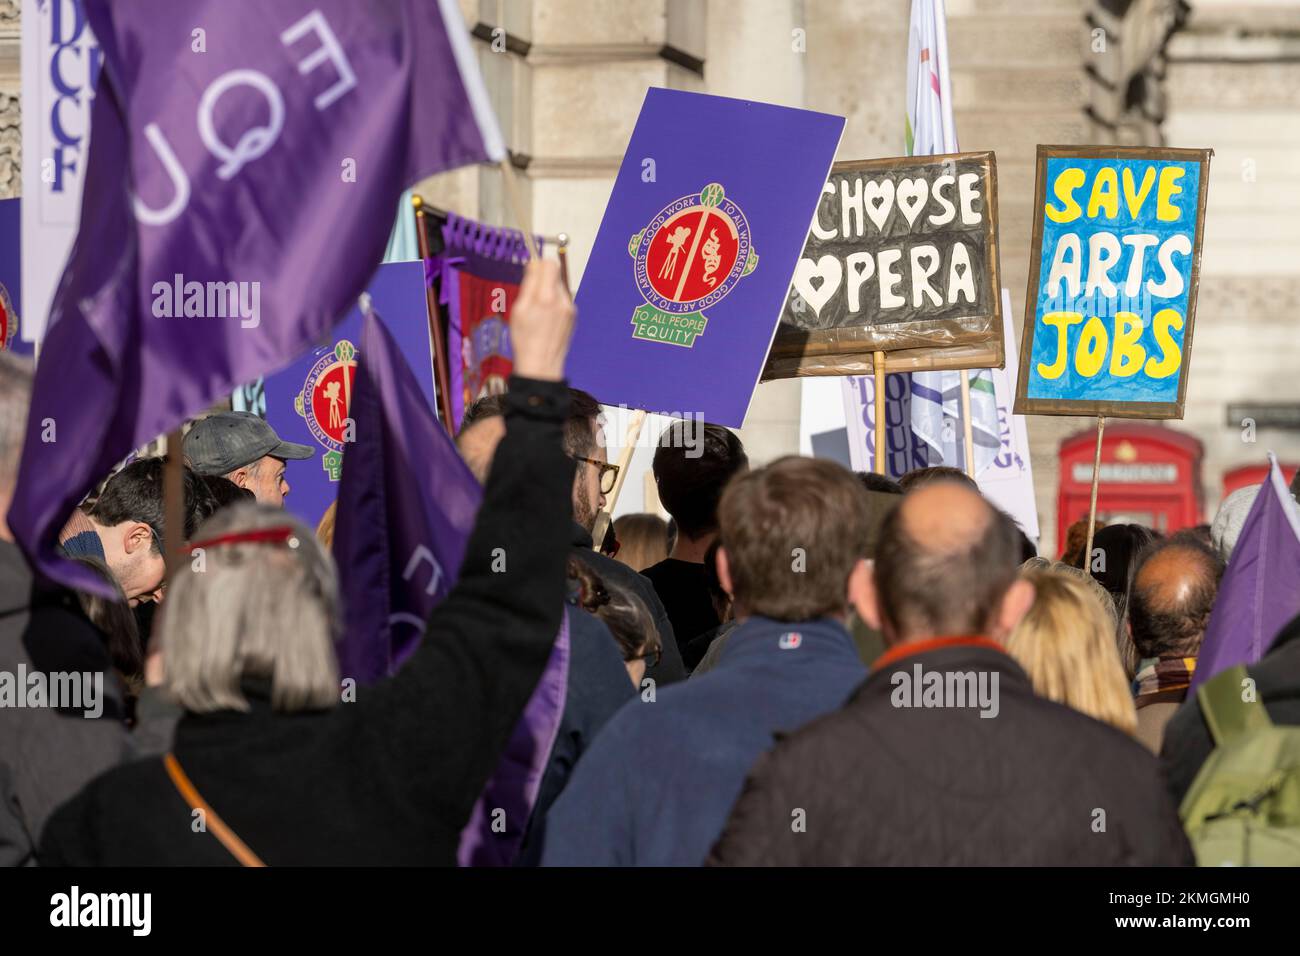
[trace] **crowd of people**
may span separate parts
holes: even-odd
[[[35,576],[4,522],[17,476],[33,372],[18,359],[0,353],[0,671],[101,674],[104,704],[94,717],[65,707],[0,707],[0,863],[12,865],[220,864],[456,864],[459,841],[563,630],[570,636],[563,711],[513,864],[528,865],[1193,864],[1180,807],[1217,741],[1191,683],[1223,573],[1256,488],[1227,499],[1214,525],[1165,536],[1136,525],[1100,526],[1090,555],[1076,527],[1061,561],[1044,557],[963,471],[932,466],[893,480],[798,456],[753,468],[737,435],[711,424],[692,442],[679,421],[660,435],[652,472],[668,523],[653,515],[624,515],[605,536],[601,519],[615,484],[597,399],[566,386],[562,372],[575,312],[552,263],[532,263],[510,318],[515,370],[506,391],[467,408],[455,444],[485,493],[455,586],[429,618],[423,642],[395,676],[357,689],[339,669],[334,647],[343,622],[329,517],[313,530],[283,510],[295,462],[311,455],[250,413],[218,412],[192,425],[184,441],[183,539],[204,561],[167,568],[162,459],[141,457],[116,472],[69,519],[59,540],[66,556],[96,569],[117,599],[56,589]],[[1274,724],[1300,724],[1300,617],[1249,672]]]

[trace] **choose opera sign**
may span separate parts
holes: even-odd
[[[955,346],[988,346],[987,364],[1001,365],[1001,319],[997,243],[996,167],[993,153],[983,152],[838,163],[833,167],[795,272],[773,348],[769,374],[841,374],[852,363],[878,351],[935,350],[924,368],[960,367],[947,364],[941,352]]]

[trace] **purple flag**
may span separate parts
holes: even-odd
[[[458,848],[458,861],[461,866],[509,866],[513,864],[523,840],[558,733],[566,703],[570,648],[568,616],[585,612],[568,607],[543,674],[510,738],[496,770],[473,809],[469,821],[462,831]],[[504,810],[502,821],[505,830],[495,830],[493,813]]]
[[[1300,612],[1300,510],[1289,492],[1275,456],[1269,452],[1270,473],[1256,497],[1233,550],[1217,596],[1191,684],[1191,690],[1235,664],[1253,664],[1261,658],[1283,626]]]
[[[358,364],[349,415],[354,425],[355,441],[346,445],[339,494],[334,547],[344,605],[344,636],[338,650],[340,674],[367,683],[394,673],[420,642],[429,613],[447,595],[457,575],[482,497],[481,488],[433,414],[419,384],[389,332],[372,311],[363,317]]]
[[[419,645],[430,613],[453,586],[482,497],[481,489],[432,412],[413,373],[384,324],[370,311],[364,317],[356,381],[350,413],[357,439],[346,447],[338,500],[334,553],[340,572],[345,625],[339,652],[340,675],[365,683],[394,673]],[[462,864],[508,865],[516,856],[564,710],[569,656],[567,621],[560,632],[542,677],[462,835],[458,858]],[[491,809],[505,810],[506,832],[493,832]]]
[[[97,592],[104,587],[92,573],[57,558],[58,531],[82,496],[126,454],[243,384],[286,364],[333,328],[380,262],[397,199],[405,185],[436,172],[505,155],[454,0],[203,0],[199,2],[86,0],[86,14],[105,58],[92,115],[92,134],[79,233],[55,298],[36,379],[23,461],[9,522],[28,557],[47,576]]]

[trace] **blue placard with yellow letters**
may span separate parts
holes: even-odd
[[[1210,150],[1039,146],[1035,217],[1026,316],[1031,318],[1023,339],[1015,412],[1181,419],[1191,347]]]

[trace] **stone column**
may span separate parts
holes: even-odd
[[[21,191],[21,125],[20,74],[20,0],[0,0],[0,199],[17,197]]]

